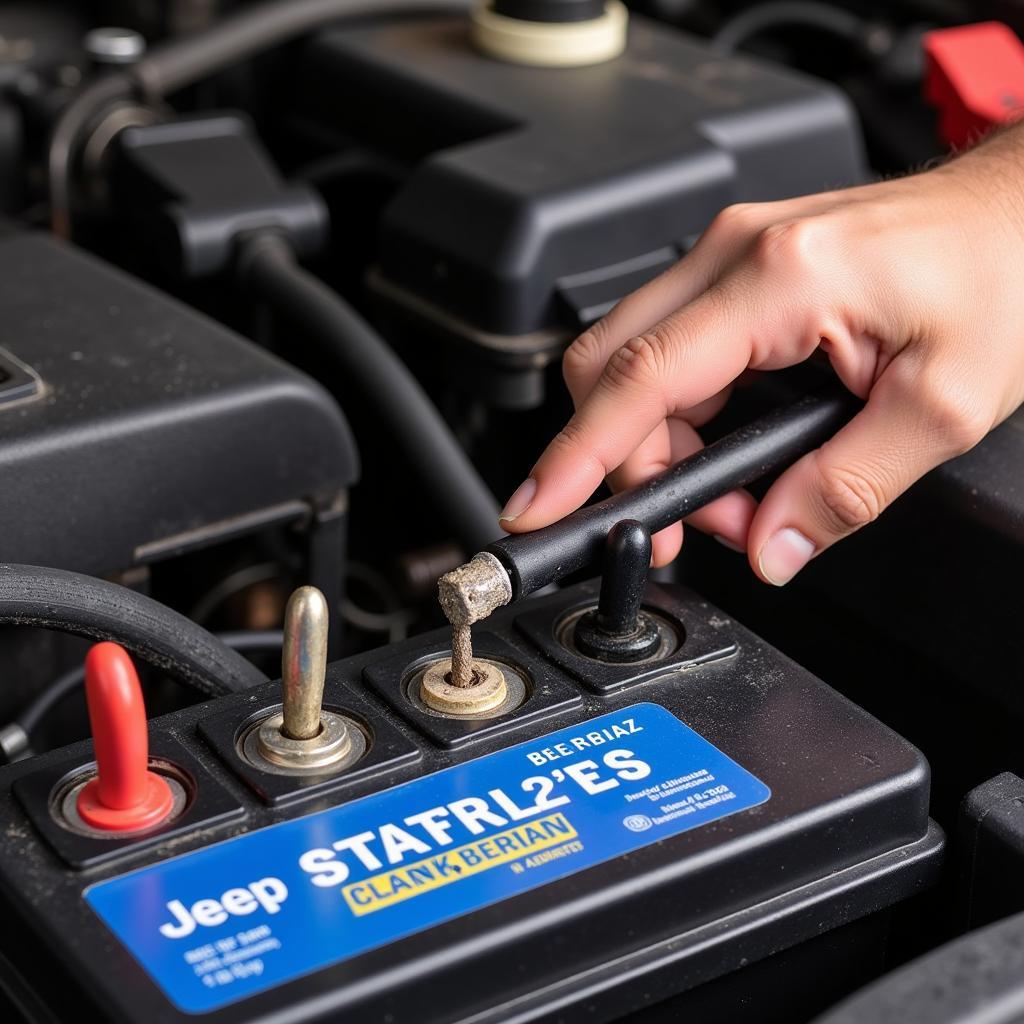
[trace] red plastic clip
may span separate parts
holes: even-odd
[[[86,696],[97,765],[97,776],[82,789],[77,800],[77,810],[83,821],[93,828],[117,832],[141,830],[155,826],[172,812],[174,799],[166,779],[148,769],[148,728],[141,688],[135,668],[128,653],[116,643],[104,642],[91,647],[86,658]]]
[[[1009,27],[999,22],[987,22],[933,31],[925,35],[923,44],[927,60],[924,91],[925,99],[940,110],[939,132],[949,146],[961,148],[973,142],[994,126],[1011,122],[1024,115],[1024,44]]]

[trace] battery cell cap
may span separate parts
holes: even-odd
[[[138,675],[128,653],[116,643],[104,642],[91,647],[86,658],[86,697],[97,765],[97,775],[78,794],[77,810],[84,823],[93,828],[113,832],[141,831],[157,825],[171,814],[174,804],[173,792],[164,778],[149,769],[147,719]]]

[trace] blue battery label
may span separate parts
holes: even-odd
[[[655,842],[762,803],[771,795],[763,783],[661,707],[647,703],[624,709],[341,806],[235,838],[91,887],[84,894],[89,904],[180,1009],[192,1013],[206,1012]]]

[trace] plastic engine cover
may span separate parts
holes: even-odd
[[[525,361],[558,345],[562,336],[601,315],[613,302],[677,259],[723,207],[738,201],[772,200],[858,182],[864,174],[859,128],[847,100],[831,86],[783,69],[714,53],[706,43],[633,15],[626,53],[601,65],[571,69],[533,69],[489,59],[473,50],[463,18],[438,16],[327,31],[307,46],[298,65],[293,104],[314,122],[320,136],[348,139],[411,164],[411,173],[386,210],[380,230],[380,287],[391,299],[490,350],[494,358]]]

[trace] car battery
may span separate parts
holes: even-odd
[[[878,959],[881,932],[856,931],[936,880],[944,839],[928,816],[929,766],[908,742],[695,595],[678,586],[647,585],[644,608],[664,626],[669,641],[648,661],[615,665],[586,658],[567,639],[566,626],[597,601],[597,584],[586,583],[504,608],[477,627],[476,656],[501,667],[509,686],[505,702],[488,713],[440,714],[423,702],[417,683],[435,661],[448,655],[449,635],[440,631],[329,665],[320,722],[343,722],[352,744],[332,767],[297,772],[253,753],[252,743],[282,706],[279,682],[175,712],[149,722],[150,769],[177,781],[181,800],[165,823],[148,832],[98,835],[68,813],[68,795],[93,769],[94,748],[85,741],[0,771],[0,987],[17,1011],[3,1019],[210,1022],[610,1020],[664,1001],[695,1014],[703,993],[728,976],[716,1019],[792,1020],[801,995],[829,986],[838,972],[816,972],[794,954],[844,932],[843,963]],[[774,1009],[758,985],[762,963],[770,963]]]

